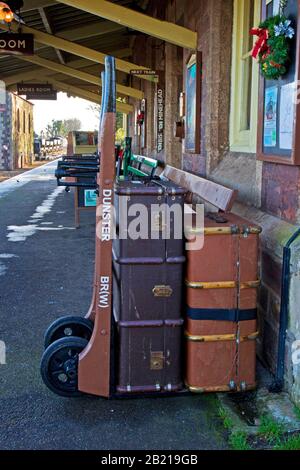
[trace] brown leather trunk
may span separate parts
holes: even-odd
[[[115,192],[117,206],[121,204],[119,197],[126,196],[127,210],[136,203],[144,204],[148,211],[148,239],[123,239],[126,229],[120,225],[120,218],[117,214],[118,236],[113,245],[113,295],[114,315],[117,326],[118,345],[117,384],[116,388],[119,393],[178,391],[183,387],[182,372],[182,351],[181,347],[183,332],[182,303],[183,270],[185,259],[183,250],[184,246],[182,239],[176,240],[171,223],[170,239],[163,239],[162,234],[163,220],[154,213],[154,229],[157,238],[151,239],[150,209],[152,204],[164,204],[168,207],[175,203],[180,205],[183,217],[184,190],[173,183],[142,180],[138,181],[122,181],[116,184]],[[128,223],[134,218],[128,217]]]
[[[255,376],[256,355],[255,350],[255,340],[257,336],[256,316],[258,277],[258,256],[260,228],[233,214],[223,214],[225,215],[209,214],[205,217],[204,246],[201,250],[187,252],[186,292],[187,308],[186,331],[186,384],[190,390],[195,392],[216,391],[241,391],[255,388],[256,383]],[[197,233],[197,228],[191,231]]]

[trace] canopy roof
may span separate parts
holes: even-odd
[[[17,83],[21,81],[28,82],[36,81],[45,82],[52,82],[58,90],[67,91],[71,94],[84,97],[98,102],[101,82],[99,78],[103,65],[103,57],[107,54],[115,56],[117,60],[117,68],[118,96],[125,98],[130,96],[136,99],[141,99],[144,95],[138,90],[134,90],[130,85],[130,70],[138,68],[144,68],[132,62],[132,50],[135,34],[149,34],[159,38],[164,33],[166,40],[177,44],[179,36],[189,44],[196,44],[196,33],[171,23],[164,22],[164,28],[161,28],[161,21],[147,15],[146,11],[150,1],[152,6],[159,6],[165,0],[112,0],[110,2],[102,0],[80,0],[56,2],[52,0],[24,0],[24,5],[20,14],[23,32],[33,33],[35,38],[35,55],[27,57],[0,54],[0,79],[5,81],[8,89],[14,91]],[[0,35],[8,29],[5,24],[0,24]],[[17,31],[19,24],[15,21],[11,26],[13,31]],[[150,79],[150,77],[141,76],[141,79]],[[128,105],[124,112],[130,112]]]

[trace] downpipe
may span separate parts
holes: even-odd
[[[283,252],[282,281],[281,279],[281,305],[280,309],[279,332],[278,344],[277,363],[275,376],[273,381],[269,388],[269,392],[274,393],[279,393],[283,390],[284,384],[285,347],[288,324],[289,312],[289,302],[290,280],[290,271],[291,249],[292,244],[300,235],[300,227],[289,239],[284,247]]]

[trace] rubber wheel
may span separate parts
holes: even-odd
[[[68,397],[73,397],[80,396],[83,394],[78,389],[78,357],[81,351],[85,348],[88,343],[86,339],[75,337],[64,337],[51,344],[44,352],[41,361],[40,369],[42,378],[46,386],[53,392],[61,396]]]
[[[44,345],[45,349],[51,344],[55,341],[62,338],[72,336],[82,338],[89,340],[92,334],[93,330],[93,322],[90,320],[82,317],[72,316],[64,316],[56,320],[50,325],[46,331],[44,338]]]

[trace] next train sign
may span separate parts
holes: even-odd
[[[0,54],[7,54],[28,55],[34,55],[34,37],[32,34],[14,33],[4,33],[0,35]]]

